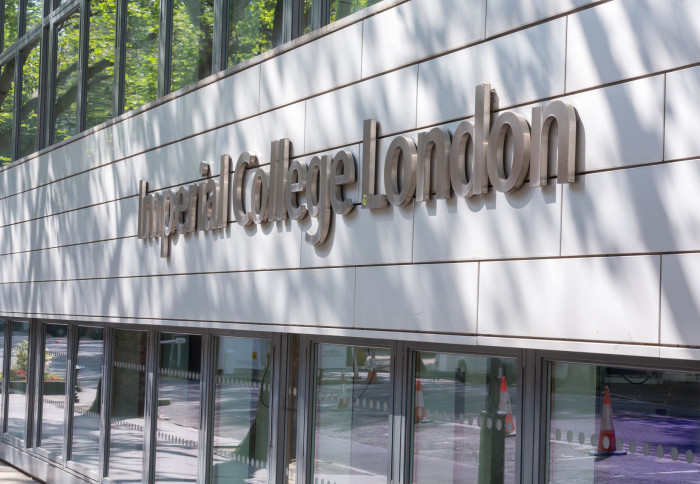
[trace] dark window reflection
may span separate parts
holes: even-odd
[[[56,64],[53,136],[53,142],[58,142],[78,133],[77,118],[78,59],[79,54],[80,16],[77,11],[56,28]]]
[[[156,452],[156,482],[197,482],[197,474],[200,418],[201,336],[170,333],[164,333],[159,336],[158,397]]]
[[[20,113],[19,152],[19,158],[32,153],[38,149],[39,101],[40,48],[38,43],[23,52],[24,60],[22,70],[22,89]]]
[[[46,324],[44,338],[45,346],[42,388],[41,429],[40,447],[50,452],[55,458],[62,458],[66,400],[67,341],[68,325]]]
[[[78,327],[79,331],[78,349],[75,370],[74,409],[73,413],[72,440],[72,450],[71,459],[93,472],[98,472],[100,433],[100,423],[103,351],[104,345],[104,329],[99,327]]]
[[[143,470],[144,411],[145,407],[146,381],[147,335],[146,331],[114,330],[113,341],[112,382],[109,476],[115,482],[140,482]]]
[[[15,63],[14,59],[0,68],[0,165],[9,164],[12,160],[12,137],[13,121],[14,99],[14,85]]]
[[[127,0],[126,66],[124,111],[129,111],[156,99],[157,95],[159,48],[160,0]]]
[[[91,0],[89,7],[90,11],[89,28],[88,74],[86,118],[86,127],[91,127],[111,119],[113,115],[113,88],[116,4],[114,0]]]
[[[285,451],[285,481],[288,483],[297,483],[297,427],[298,405],[298,393],[300,365],[300,339],[299,335],[289,335],[288,344],[288,352],[286,365],[287,377],[287,389],[285,413],[286,438]]]
[[[228,65],[232,66],[269,50],[282,43],[282,24],[283,4],[282,0],[231,0],[229,16],[229,26]]]
[[[212,73],[212,55],[214,4],[214,0],[174,0],[173,7],[172,74],[172,91],[194,83]]]

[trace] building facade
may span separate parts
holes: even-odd
[[[696,482],[700,477],[700,275],[700,3],[692,0],[249,0],[19,0],[0,0],[0,301],[2,397],[0,458],[47,482],[247,482],[303,483],[567,482]]]

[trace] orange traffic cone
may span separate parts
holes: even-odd
[[[427,417],[425,407],[423,393],[421,387],[421,383],[418,379],[416,382],[416,391],[414,407],[415,421],[417,423],[430,421]]]
[[[499,412],[506,413],[505,422],[505,435],[515,434],[515,426],[507,387],[506,378],[502,376],[501,381],[500,391],[499,406]]]
[[[371,352],[370,364],[370,368],[368,371],[367,379],[367,383],[376,383],[377,381],[376,363],[375,356],[375,352]]]
[[[348,408],[348,401],[345,386],[346,381],[345,380],[345,376],[343,372],[341,379],[341,388],[340,395],[338,401],[338,409],[341,409]]]
[[[613,421],[610,394],[608,386],[605,386],[603,404],[600,423],[600,429],[597,449],[589,452],[590,455],[598,456],[621,455],[625,455],[627,451],[617,450],[616,439]]]

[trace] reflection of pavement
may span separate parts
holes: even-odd
[[[596,417],[596,406],[600,406],[600,397],[576,395],[557,395],[554,416],[551,421],[550,448],[550,464],[552,481],[584,482],[613,480],[613,477],[634,476],[635,482],[700,482],[700,467],[697,454],[700,443],[700,416],[696,410],[628,399],[612,398],[613,419],[618,443],[628,454],[624,456],[615,456],[604,459],[596,459],[587,454],[597,444],[599,421]]]

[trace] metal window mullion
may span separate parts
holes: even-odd
[[[5,320],[4,329],[4,342],[3,353],[4,357],[2,363],[2,371],[4,375],[9,375],[9,371],[11,355],[10,351],[11,347],[9,337],[9,333],[10,321]],[[9,377],[7,377],[2,379],[2,426],[0,429],[0,436],[5,434],[7,429],[6,423],[7,421],[7,417],[9,382]]]
[[[17,14],[18,24],[17,38],[18,40],[23,37],[26,32],[26,24],[27,4],[27,0],[20,0],[18,3],[18,10]]]
[[[115,58],[114,63],[112,99],[113,115],[115,117],[123,113],[124,109],[125,73],[126,51],[127,25],[127,16],[128,12],[127,3],[128,0],[117,0],[116,5],[115,34]],[[88,40],[88,49],[89,47],[89,38]]]
[[[72,436],[74,412],[73,413],[76,382],[77,350],[78,344],[77,340],[79,334],[77,325],[71,324],[68,326],[67,363],[66,386],[67,389],[65,397],[64,441],[63,448],[64,462],[71,460],[72,448]]]
[[[112,376],[113,340],[113,330],[109,327],[105,327],[103,331],[103,351],[102,374],[100,425],[100,439],[98,465],[98,470],[100,479],[108,475],[109,456],[110,424],[112,385]]]
[[[78,63],[78,78],[77,93],[76,116],[76,126],[78,134],[85,129],[86,123],[87,89],[88,85],[89,27],[89,0],[80,0],[79,48]]]
[[[162,97],[170,92],[172,47],[171,43],[172,35],[172,4],[173,0],[161,0],[160,9],[159,49],[158,74],[158,80],[157,97]]]
[[[54,135],[54,115],[56,95],[57,57],[57,50],[58,44],[56,22],[52,20],[45,28],[46,36],[42,35],[42,51],[49,53],[47,61],[41,63],[40,71],[43,73],[40,80],[40,101],[39,106],[43,106],[44,117],[39,116],[39,127],[43,126],[45,134],[44,137],[49,145],[53,143]],[[42,82],[44,86],[43,97],[41,86]],[[43,118],[44,122],[40,122]]]
[[[392,424],[391,433],[392,437],[390,467],[389,471],[390,483],[408,483],[408,471],[410,464],[410,456],[411,440],[407,436],[411,435],[411,414],[412,400],[409,395],[412,387],[413,375],[411,370],[409,350],[405,342],[398,342],[393,345],[392,366]]]
[[[285,444],[287,440],[285,425],[285,404],[288,393],[281,390],[287,387],[287,381],[288,371],[284,371],[288,357],[290,339],[288,334],[275,333],[272,339],[272,359],[270,385],[270,420],[268,440],[269,444],[268,453],[268,480],[272,483],[283,484],[285,475],[284,468],[286,464],[285,453]]]
[[[214,30],[212,54],[212,75],[227,68],[228,37],[229,9],[230,1],[236,0],[214,0]]]
[[[158,381],[157,376],[157,369],[159,345],[157,339],[157,333],[155,329],[150,329],[148,333],[146,371],[146,389],[144,415],[144,439],[143,478],[142,483],[147,484],[154,481],[155,471],[156,432],[157,404],[157,385]]]
[[[11,141],[11,158],[13,161],[17,159],[19,154],[19,133],[20,119],[21,87],[21,76],[23,56],[21,50],[17,50],[14,56],[15,60],[14,83],[14,96],[13,117]],[[9,375],[6,370],[4,374]]]
[[[43,395],[44,367],[46,363],[45,352],[44,324],[35,320],[30,323],[30,335],[33,330],[34,336],[34,355],[31,357],[34,362],[34,367],[32,373],[34,380],[31,385],[27,381],[27,386],[33,389],[31,400],[26,400],[33,403],[29,412],[31,419],[26,419],[29,426],[27,430],[27,447],[39,447],[41,444],[41,417],[43,410]]]
[[[198,438],[198,482],[206,483],[210,482],[213,454],[214,399],[215,347],[214,336],[206,329],[202,335],[200,381],[200,430]]]
[[[313,414],[314,409],[313,386],[315,368],[314,345],[309,337],[304,336],[300,338],[299,387],[297,407],[297,478],[296,482],[305,483],[310,481],[313,467],[311,448],[313,448]]]

